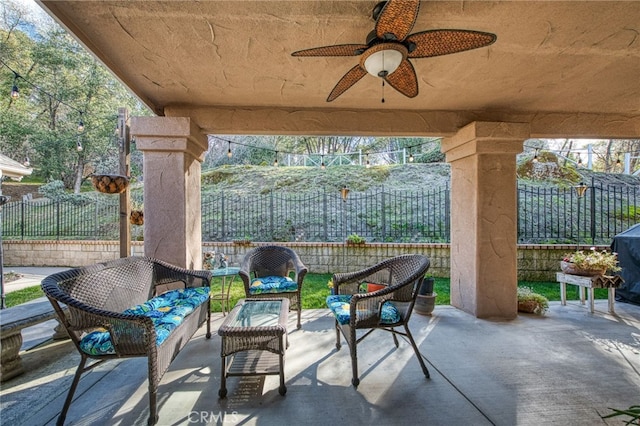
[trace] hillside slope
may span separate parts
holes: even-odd
[[[337,190],[345,186],[354,191],[364,191],[385,188],[399,190],[420,190],[424,188],[432,189],[448,185],[450,178],[450,165],[446,163],[413,164],[378,166],[368,168],[361,166],[350,166],[330,167],[324,170],[317,167],[276,167],[254,166],[224,166],[203,172],[203,190],[220,190],[238,193],[262,193],[274,190],[289,192],[302,192],[322,189]],[[559,179],[558,175],[534,179],[526,176],[519,177],[518,182],[542,186],[575,185],[582,181],[590,185],[592,177],[596,183],[622,185],[640,185],[640,178],[636,176],[595,172],[584,169],[571,169],[569,173],[565,173]]]
[[[289,192],[302,192],[322,189],[337,190],[345,186],[354,191],[365,191],[384,187],[400,190],[418,190],[422,188],[444,186],[449,182],[449,164],[439,163],[430,164],[415,164],[380,166],[368,168],[361,166],[350,166],[330,167],[324,170],[317,167],[280,167],[250,166],[225,166],[203,172],[203,188],[211,190],[222,190],[240,193],[261,193],[273,190],[279,190]]]

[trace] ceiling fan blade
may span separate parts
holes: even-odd
[[[401,63],[397,70],[385,78],[385,81],[391,85],[395,89],[407,97],[412,98],[418,95],[418,86],[417,77],[413,65],[406,59],[401,62]]]
[[[430,30],[413,34],[408,37],[406,42],[415,44],[417,48],[408,54],[408,58],[418,58],[440,56],[474,49],[487,46],[495,42],[497,38],[495,34],[484,32],[468,30],[437,29],[439,30]]]
[[[341,79],[335,86],[328,97],[326,102],[330,102],[334,100],[347,90],[368,73],[359,65],[356,65],[344,75]]]
[[[337,45],[320,47],[307,49],[294,52],[290,55],[295,56],[310,56],[314,57],[331,56],[358,56],[369,47],[364,44],[344,44],[342,45]]]
[[[375,29],[378,38],[383,39],[394,39],[401,41],[405,39],[413,27],[417,18],[420,4],[420,0],[388,0],[377,19]]]

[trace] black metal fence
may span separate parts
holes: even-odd
[[[579,196],[575,187],[559,188],[545,188],[525,186],[518,186],[518,237],[520,243],[542,243],[553,244],[576,243],[610,244],[615,235],[640,222],[640,187],[634,186],[606,185],[592,181],[583,196]]]
[[[228,241],[242,239],[257,241],[344,241],[346,236],[355,233],[372,242],[450,242],[450,191],[449,186],[418,191],[383,190],[368,192],[351,191],[344,200],[338,191],[320,191],[308,193],[283,193],[274,191],[253,195],[237,195],[224,192],[202,193],[202,241]],[[640,187],[634,186],[604,185],[592,182],[584,196],[580,197],[574,188],[546,188],[523,185],[518,186],[518,238],[520,243],[576,243],[609,244],[615,235],[640,221]],[[2,208],[3,237],[7,239],[96,239],[117,240],[119,211],[117,196],[105,201],[73,203],[52,202],[45,199],[10,203]]]
[[[310,193],[288,194],[276,192],[247,196],[230,195],[222,192],[202,195],[202,223],[203,241],[227,241],[235,239],[250,239],[256,241],[344,241],[347,235],[355,233],[371,241],[398,242],[446,242],[449,238],[449,187],[426,191],[400,191],[350,192],[345,200],[337,191],[319,191]]]

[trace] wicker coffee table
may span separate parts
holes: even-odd
[[[277,298],[271,299],[241,299],[229,314],[217,332],[221,337],[221,386],[219,392],[219,398],[225,398],[227,394],[226,378],[232,376],[279,375],[280,379],[279,393],[283,396],[286,392],[284,377],[284,354],[288,345],[286,325],[288,320],[289,300]]]

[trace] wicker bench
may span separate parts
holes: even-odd
[[[56,318],[56,314],[53,308],[46,298],[42,297],[22,304],[5,309],[0,310],[0,381],[5,381],[24,373],[20,351],[23,342],[22,331],[24,328],[31,327],[46,321]],[[56,327],[52,337],[56,339],[68,338],[64,332],[60,333]]]
[[[143,257],[130,257],[81,268],[73,269],[48,276],[42,282],[42,288],[81,356],[79,364],[57,423],[63,425],[76,388],[83,373],[110,359],[133,357],[148,357],[149,404],[149,425],[157,423],[157,391],[159,382],[173,360],[203,323],[207,323],[207,338],[211,337],[209,301],[210,272],[182,269],[159,260]],[[64,313],[63,306],[68,307],[68,316]]]

